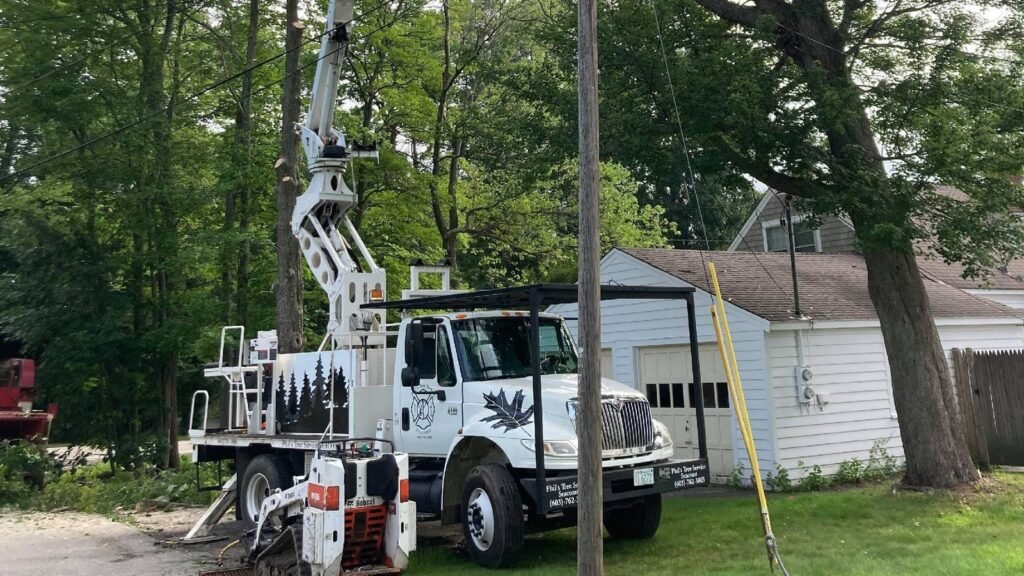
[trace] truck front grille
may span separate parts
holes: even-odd
[[[611,399],[605,399],[602,403],[601,423],[602,431],[602,448],[605,453],[627,450],[634,451],[645,448],[653,444],[653,426],[649,403],[644,399],[629,400]],[[578,408],[578,401],[573,400],[573,426],[576,427],[576,416]]]

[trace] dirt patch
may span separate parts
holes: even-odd
[[[96,515],[67,512],[53,513],[27,512],[0,512],[0,558],[4,559],[4,573],[14,576],[44,574],[60,574],[64,576],[90,576],[108,573],[140,575],[194,576],[202,562],[201,556],[188,551],[160,546],[155,540],[134,527]]]

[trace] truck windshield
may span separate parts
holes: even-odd
[[[532,366],[530,358],[530,323],[528,317],[498,317],[466,319],[452,322],[465,381],[476,381],[526,377],[532,375]],[[577,354],[561,321],[553,318],[541,318],[539,350],[541,374],[558,374],[577,373]]]

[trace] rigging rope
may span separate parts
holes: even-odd
[[[740,431],[752,469],[752,478],[756,489],[769,565],[773,573],[777,565],[783,576],[790,576],[782,561],[772,529],[769,512],[741,380],[718,278],[714,263],[710,257],[710,248],[695,180],[688,143],[684,133],[673,81],[655,1],[651,0],[651,8],[655,21],[660,50],[670,91],[674,114],[685,158],[690,187],[693,193],[705,246],[709,254],[707,265],[701,252],[701,260],[708,286],[713,296],[710,312],[730,394],[734,400],[733,405]],[[691,347],[697,343],[691,342]]]

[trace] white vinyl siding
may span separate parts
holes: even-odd
[[[604,375],[639,390],[639,349],[648,346],[689,345],[685,300],[616,300],[601,303],[602,348],[612,348],[614,375]],[[774,453],[771,409],[764,368],[764,335],[769,325],[767,321],[735,306],[727,305],[727,311],[748,405],[748,409],[762,470],[774,470]],[[637,286],[689,286],[684,282],[620,251],[614,250],[601,261],[601,282]],[[711,296],[699,289],[695,295],[699,343],[715,344],[715,337],[710,318]],[[734,419],[732,438],[735,458],[749,474],[751,469]],[[576,304],[552,306],[548,311],[572,319],[578,316]],[[577,335],[576,320],[568,320],[567,324],[573,334]]]
[[[804,364],[812,369],[814,390],[829,395],[829,402],[823,405],[798,403],[794,369],[798,364],[797,331],[776,331],[767,335],[768,367],[772,383],[778,460],[794,480],[801,478],[812,466],[819,465],[826,474],[835,473],[840,463],[855,458],[866,461],[875,442],[882,441],[891,455],[902,458],[902,447],[897,420],[893,418],[890,382],[883,340],[879,328],[804,330]]]
[[[805,364],[812,369],[815,390],[829,395],[829,402],[823,406],[797,403],[794,369],[797,364],[796,331],[781,330],[767,334],[768,366],[773,388],[776,437],[779,463],[789,471],[792,478],[799,479],[814,465],[819,465],[826,474],[835,472],[839,464],[855,457],[865,462],[875,441],[885,441],[887,452],[902,458],[902,446],[892,396],[891,381],[886,352],[880,329],[873,326],[857,328],[834,328],[803,331],[805,347]],[[947,363],[951,362],[951,349],[971,347],[976,350],[1024,349],[1024,330],[1020,325],[987,323],[980,318],[976,323],[948,325],[939,319],[939,332]]]
[[[1014,309],[1020,310],[1024,310],[1024,291],[1019,290],[975,289],[964,290],[969,293],[988,300],[999,303]]]

